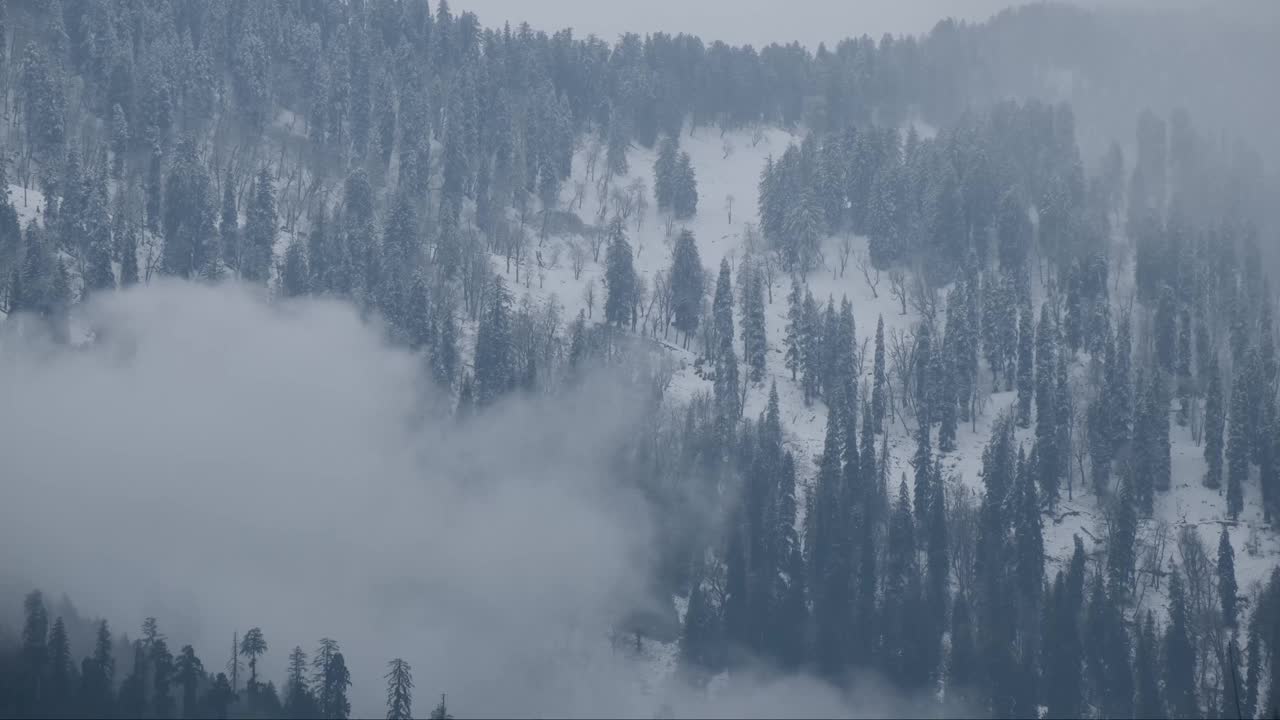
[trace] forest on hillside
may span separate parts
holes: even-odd
[[[1126,94],[1152,58],[1106,76],[1127,58],[1116,27],[1174,33],[1162,20],[1049,3],[1014,9],[976,25],[944,21],[925,36],[850,37],[833,47],[733,46],[684,34],[622,35],[614,41],[522,26],[494,28],[443,0],[292,1],[0,0],[0,389],[0,476],[15,489],[0,500],[0,544],[34,548],[0,552],[0,717],[349,718],[511,714],[716,715],[706,702],[755,697],[757,674],[816,682],[853,708],[873,677],[884,714],[960,717],[1280,718],[1280,361],[1277,357],[1274,149],[1252,124],[1181,106],[1131,107]],[[401,472],[399,457],[345,472],[393,515],[372,517],[298,464],[231,464],[252,453],[195,422],[185,433],[218,452],[185,458],[157,439],[138,455],[71,431],[108,408],[139,427],[154,398],[96,394],[107,378],[191,393],[198,417],[242,418],[211,366],[153,363],[155,349],[208,342],[249,367],[274,351],[245,317],[291,343],[347,310],[377,341],[377,360],[354,373],[405,381],[343,420],[382,435],[384,414],[440,458],[407,474],[450,477],[478,496],[526,479],[517,503],[534,524],[568,526],[556,565],[490,585],[486,572],[531,565],[540,541],[507,515],[450,538],[428,526],[402,543],[476,545],[474,567],[447,565],[461,587],[504,596],[488,609],[555,604],[563,587],[604,607],[583,623],[632,676],[659,673],[634,706],[554,696],[563,689],[529,670],[518,687],[546,686],[547,698],[476,691],[510,681],[505,657],[455,695],[456,676],[415,658],[423,638],[406,630],[397,648],[316,626],[317,649],[270,656],[266,620],[209,629],[181,612],[167,638],[164,615],[139,606],[120,618],[39,579],[60,576],[43,547],[110,545],[121,525],[148,526],[161,505],[137,504],[126,479],[150,473],[213,478],[226,461],[280,518],[271,539],[281,541],[311,494],[342,498],[353,510],[306,521],[392,539],[412,501],[468,512],[470,496],[395,495],[377,480]],[[27,531],[47,496],[139,506],[93,540],[64,525]],[[646,533],[586,522],[536,501],[566,490],[545,478],[582,472],[566,494],[644,514]],[[305,372],[368,351],[362,335],[347,345],[304,345],[295,390],[342,396],[342,378]],[[322,446],[330,429],[299,406],[269,431]],[[273,618],[271,582],[286,586],[291,555],[270,556],[281,578],[234,588]],[[624,567],[641,601],[589,587],[596,566]],[[422,615],[455,608],[448,577],[424,580]],[[469,669],[479,662],[460,631],[427,640]],[[92,457],[83,477],[54,476],[62,454]],[[143,558],[135,559],[174,586],[188,569]],[[1064,99],[1052,82],[1058,71],[1089,79]],[[1241,54],[1273,52],[1258,31],[1240,36]],[[348,591],[335,557],[322,594]],[[511,655],[560,658],[532,641]],[[192,503],[236,533],[255,529]],[[177,317],[192,334],[156,339]],[[761,713],[823,714],[827,709],[771,707]],[[231,648],[199,647],[208,634],[231,638]],[[1199,68],[1187,85],[1209,86],[1213,69]],[[195,298],[215,309],[185,320]],[[97,396],[134,407],[94,408]],[[189,542],[155,533],[148,545]],[[138,597],[157,594],[139,574]]]

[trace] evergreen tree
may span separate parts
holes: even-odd
[[[1063,573],[1059,570],[1053,585],[1050,613],[1052,620],[1045,646],[1050,658],[1046,672],[1046,692],[1049,718],[1071,718],[1080,716],[1081,700],[1081,668],[1080,645],[1076,618]]]
[[[310,272],[307,266],[307,258],[304,243],[295,237],[290,241],[285,253],[283,265],[280,271],[280,283],[283,294],[287,297],[298,297],[309,293]]]
[[[157,717],[172,717],[174,713],[174,700],[171,693],[171,682],[174,678],[174,658],[168,649],[165,637],[159,637],[149,643],[148,663],[153,683],[153,689],[151,697],[151,704],[152,710]]]
[[[431,361],[432,377],[441,388],[452,389],[458,368],[457,329],[452,307],[447,303],[435,314],[438,319],[437,337],[431,351]]]
[[[342,653],[336,650],[326,666],[323,681],[323,689],[321,694],[325,699],[321,707],[323,717],[327,720],[346,720],[350,712],[350,703],[347,697],[347,689],[351,684],[351,678]]]
[[[1250,622],[1246,653],[1246,667],[1241,705],[1241,716],[1246,719],[1255,717],[1259,696],[1259,686],[1261,679],[1261,661],[1260,639],[1256,622]]]
[[[1215,354],[1211,357],[1205,380],[1207,386],[1204,422],[1204,455],[1207,467],[1204,483],[1207,488],[1216,489],[1221,487],[1222,478],[1224,409],[1221,383]]]
[[[733,344],[734,336],[732,304],[732,292],[728,259],[722,259],[713,302],[713,318],[715,335],[718,346],[714,355],[715,367],[714,395],[719,433],[726,447],[738,418],[741,414],[737,360]]]
[[[1237,624],[1237,598],[1238,590],[1235,572],[1234,550],[1231,544],[1227,528],[1224,526],[1221,532],[1218,551],[1218,588],[1224,624],[1229,628],[1235,628]]]
[[[803,337],[805,320],[804,315],[804,297],[798,277],[793,276],[791,290],[788,296],[788,320],[785,330],[785,367],[791,371],[791,377],[794,382],[803,366]]]
[[[1158,649],[1154,618],[1148,610],[1138,633],[1135,657],[1135,669],[1136,693],[1134,707],[1136,717],[1149,718],[1166,717],[1166,710],[1159,683],[1156,656]]]
[[[677,330],[684,334],[686,347],[690,336],[698,327],[704,293],[704,272],[699,256],[696,242],[692,232],[685,230],[678,236],[674,249],[670,277],[674,323]]]
[[[1189,633],[1187,604],[1181,576],[1176,566],[1169,577],[1169,623],[1166,629],[1163,647],[1164,653],[1163,680],[1167,696],[1169,718],[1199,718],[1199,711],[1196,694],[1195,656]]]
[[[934,395],[933,388],[933,365],[931,331],[930,324],[926,321],[921,323],[916,338],[915,365],[912,371],[917,419],[919,425],[927,430],[934,420],[932,405]]]
[[[1217,716],[1222,718],[1243,717],[1243,711],[1240,693],[1242,689],[1239,683],[1239,663],[1240,653],[1237,633],[1232,632],[1225,654],[1218,658],[1222,676],[1221,681],[1223,688],[1220,705],[1217,711]],[[1211,717],[1214,709],[1209,708]]]
[[[63,618],[59,616],[55,620],[49,632],[47,653],[48,667],[48,699],[46,705],[57,716],[67,711],[70,704],[72,689],[72,679],[74,668],[71,656],[70,643]]]
[[[742,268],[739,274],[739,286],[741,297],[742,328],[744,348],[743,358],[749,368],[749,378],[752,383],[759,383],[763,381],[766,366],[768,346],[765,323],[765,303],[763,278],[757,266],[745,256]]]
[[[1250,390],[1247,380],[1247,373],[1238,370],[1233,381],[1231,405],[1228,420],[1228,439],[1226,451],[1227,471],[1226,505],[1228,518],[1236,520],[1243,508],[1243,486],[1247,479],[1249,471],[1250,432],[1248,423],[1249,397]]]
[[[1121,315],[1117,330],[1112,357],[1114,366],[1108,369],[1105,387],[1105,393],[1108,400],[1107,416],[1111,419],[1111,434],[1113,446],[1117,450],[1127,442],[1130,437],[1133,408],[1134,385],[1131,375],[1131,333],[1128,313]]]
[[[412,720],[412,697],[413,683],[410,664],[397,657],[388,663],[389,669],[388,673],[384,676],[387,681],[387,720]]]
[[[693,217],[697,213],[698,200],[697,179],[688,153],[680,152],[673,176],[672,189],[672,209],[676,218],[686,220]]]
[[[841,437],[837,410],[828,411],[826,436],[812,497],[812,517],[807,528],[806,547],[809,555],[813,617],[817,636],[816,659],[819,671],[826,677],[836,677],[843,671],[850,639],[848,620],[850,581],[849,553],[846,541],[848,528],[840,500],[841,474]],[[909,519],[910,507],[908,500],[907,511]]]
[[[963,595],[957,593],[951,616],[951,634],[950,653],[947,665],[947,699],[955,697],[959,706],[963,707],[974,701],[973,694],[980,677],[978,669],[978,660],[968,602]]]
[[[660,142],[654,166],[654,195],[659,211],[666,211],[671,209],[673,205],[674,189],[676,182],[676,172],[679,149],[678,144],[678,135],[669,135]]]
[[[605,283],[607,288],[607,296],[605,306],[606,321],[620,328],[626,326],[635,327],[635,307],[637,303],[637,278],[633,264],[633,251],[627,240],[621,218],[615,218],[610,226],[606,265]]]
[[[182,718],[199,718],[197,691],[199,684],[204,678],[204,668],[191,645],[185,645],[181,650],[175,664],[176,671],[174,678],[179,684],[182,689]]]
[[[273,179],[269,170],[265,167],[259,171],[255,181],[253,191],[246,214],[246,222],[244,230],[244,242],[243,263],[240,268],[241,276],[252,282],[265,283],[269,276],[276,236],[276,205]]]
[[[318,711],[307,675],[307,655],[300,647],[296,646],[290,653],[287,679],[284,692],[285,698],[283,709],[288,718],[299,720],[317,715]]]
[[[811,293],[806,290],[803,313],[803,329],[801,336],[802,385],[806,405],[820,394],[822,367],[821,337],[823,327],[820,313]]]
[[[1033,326],[1030,308],[1025,306],[1020,309],[1018,326],[1017,381],[1017,422],[1020,427],[1029,427],[1031,420],[1031,404],[1033,393]]]
[[[883,317],[878,317],[874,346],[873,381],[871,399],[871,409],[875,432],[883,432],[883,424],[886,411],[886,380],[884,330]]]
[[[1115,517],[1108,540],[1107,549],[1108,594],[1118,603],[1129,596],[1135,565],[1135,546],[1137,530],[1137,516],[1133,493],[1133,482],[1127,477],[1122,479],[1119,493],[1113,500]]]
[[[515,369],[511,336],[510,297],[500,276],[494,275],[488,306],[479,324],[474,357],[476,404],[482,407],[493,403],[513,386]]]
[[[239,653],[247,659],[250,672],[250,687],[254,686],[257,680],[256,669],[257,659],[267,651],[268,647],[263,634],[259,628],[255,627],[250,629],[240,641]]]
[[[430,716],[430,720],[454,720],[454,716],[449,712],[447,708],[444,694],[442,694],[440,702],[433,710]]]
[[[220,720],[227,718],[229,707],[236,701],[237,697],[231,686],[230,682],[224,673],[219,673],[206,691],[201,703],[205,710],[206,716]]]

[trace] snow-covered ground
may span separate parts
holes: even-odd
[[[687,223],[675,223],[670,235],[652,200],[638,221],[634,216],[627,225],[638,274],[650,285],[655,275],[670,268],[673,236],[686,227],[695,234],[703,266],[713,275],[722,258],[729,258],[735,277],[748,224],[757,224],[757,184],[767,156],[778,156],[799,137],[778,128],[767,129],[756,143],[749,131],[722,133],[706,126],[680,138],[681,149],[689,153],[698,178],[699,213]],[[784,366],[782,352],[790,278],[780,271],[773,278],[771,302],[767,305],[768,363],[766,382],[749,387],[744,415],[755,418],[763,411],[770,381],[777,381],[787,443],[796,456],[801,488],[807,489],[816,469],[813,461],[822,450],[827,410],[820,400],[806,407],[801,390]],[[597,263],[588,247],[581,275],[575,279],[570,244],[586,240],[552,236],[540,242],[533,231],[517,284],[516,268],[499,255],[492,258],[494,271],[505,273],[518,303],[527,294],[533,302],[558,302],[565,323],[586,307],[585,289],[594,283],[595,313],[604,312],[603,249]],[[1224,493],[1203,488],[1200,481],[1205,469],[1201,450],[1186,428],[1172,424],[1172,489],[1156,495],[1154,517],[1144,522],[1143,533],[1166,527],[1169,541],[1163,565],[1176,558],[1176,536],[1182,526],[1195,527],[1213,558],[1225,516]],[[827,266],[808,275],[807,284],[818,301],[845,296],[852,302],[859,345],[873,337],[877,319],[883,317],[886,335],[908,329],[918,319],[910,309],[905,313],[889,291],[888,273],[882,273],[878,289],[874,291],[851,259],[843,275],[838,271],[840,238],[827,238],[824,250]],[[1071,500],[1064,497],[1056,514],[1043,520],[1049,574],[1070,559],[1074,535],[1079,535],[1092,556],[1101,557],[1106,522],[1096,497],[1076,479]],[[1262,523],[1257,480],[1245,485],[1245,511],[1237,523],[1227,523],[1236,555],[1236,571],[1242,595],[1249,596],[1280,561],[1280,538]],[[995,418],[1015,401],[1011,391],[990,395],[979,418],[958,428],[957,448],[942,459],[947,475],[981,496],[981,456]],[[572,177],[562,190],[561,203],[589,225],[595,222],[600,204],[595,181],[587,182],[587,152],[584,148],[575,155]],[[696,350],[679,350],[674,330],[665,346],[676,362],[669,395],[677,403],[712,388],[693,371]],[[907,461],[915,448],[907,421],[890,423],[891,483],[910,469]],[[625,188],[639,178],[652,193],[655,150],[635,147],[628,156],[630,173],[612,180],[612,187]],[[639,681],[653,688],[674,670],[675,643],[648,643],[653,672]],[[22,226],[38,216],[44,200],[38,191],[13,185],[8,188]],[[1143,608],[1164,611],[1164,593],[1155,590],[1139,595]],[[865,238],[852,238],[852,254],[865,252]],[[280,233],[276,258],[281,258],[290,236]],[[574,200],[576,183],[587,185],[581,204]],[[1029,447],[1032,430],[1019,430],[1018,439]],[[869,377],[871,366],[868,343],[863,376]],[[683,599],[676,597],[677,611],[683,615]],[[605,163],[599,158],[596,169],[598,179]],[[990,382],[987,373],[979,372],[981,382]],[[732,199],[732,220],[726,204]]]
[[[722,258],[729,258],[735,278],[747,224],[757,224],[758,180],[767,156],[777,156],[800,137],[774,127],[754,147],[750,133],[703,128],[681,137],[681,149],[689,153],[698,178],[699,212],[689,223],[676,223],[671,236],[686,227],[695,234],[702,263],[713,276]],[[1206,489],[1200,482],[1205,470],[1202,450],[1186,428],[1172,423],[1172,489],[1156,493],[1154,517],[1144,521],[1139,534],[1167,533],[1167,546],[1160,568],[1167,570],[1171,561],[1178,561],[1176,537],[1184,525],[1197,529],[1211,558],[1215,557],[1221,526],[1227,525],[1236,554],[1236,571],[1242,596],[1249,596],[1280,561],[1280,538],[1262,523],[1259,487],[1255,479],[1245,489],[1245,511],[1237,523],[1226,522],[1224,492]],[[790,278],[778,271],[767,308],[767,330],[770,347],[766,381],[749,388],[744,416],[756,417],[763,411],[770,382],[776,379],[788,446],[796,456],[802,489],[810,487],[825,435],[826,407],[819,401],[806,407],[800,387],[784,366],[782,353]],[[830,237],[825,242],[826,267],[807,276],[808,287],[818,301],[845,296],[852,302],[859,345],[873,337],[878,317],[884,318],[886,337],[919,321],[910,307],[906,313],[890,293],[887,273],[882,273],[875,293],[851,259],[842,276],[838,269],[840,238]],[[1091,569],[1105,561],[1106,520],[1096,496],[1076,478],[1069,500],[1066,491],[1055,515],[1043,518],[1047,568],[1050,576],[1069,562],[1077,534],[1089,555]],[[595,310],[603,312],[603,250],[597,263],[589,256],[578,280],[573,277],[567,237],[546,239],[540,249],[545,266],[521,274],[520,290],[543,302],[555,297],[567,322],[586,306],[583,293],[588,283],[595,283]],[[990,394],[979,418],[958,429],[956,449],[942,458],[947,476],[981,496],[981,457],[995,419],[1015,402],[1014,392]],[[672,237],[667,236],[665,220],[650,203],[638,226],[633,216],[627,237],[636,253],[635,268],[647,282],[671,265]],[[683,401],[697,392],[710,392],[711,384],[694,373],[695,343],[689,351],[679,349],[674,331],[665,345],[677,368],[669,390],[672,401]],[[586,153],[580,150],[561,198],[585,222],[592,225],[600,205],[594,182],[589,182],[581,206],[572,202],[575,183],[586,182]],[[896,421],[890,426],[891,484],[910,469],[908,461],[915,449],[908,422]],[[638,178],[652,189],[654,151],[637,147],[628,155],[630,173],[611,182],[622,189]],[[1139,593],[1140,609],[1164,613],[1166,602],[1163,583]],[[654,642],[655,674],[671,670],[675,650]],[[1029,449],[1034,430],[1017,430],[1016,439]],[[866,238],[853,238],[853,256],[866,250]],[[506,272],[505,259],[494,257],[495,271]],[[870,342],[863,373],[870,378]],[[733,196],[732,222],[726,207],[726,197]],[[1082,355],[1072,373],[1082,372],[1086,360]],[[989,383],[989,376],[982,370],[979,382]],[[559,256],[555,265],[546,260]]]

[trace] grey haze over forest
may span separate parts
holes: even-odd
[[[1006,7],[1010,0],[318,0],[314,2],[0,1],[0,717],[407,718],[410,666],[417,718],[446,694],[457,717],[1030,717],[1269,717],[1280,713],[1280,358],[1276,345],[1280,255],[1280,3],[1263,0],[1085,0]]]
[[[888,0],[794,0],[788,3],[771,0],[653,0],[643,3],[630,3],[619,0],[549,0],[533,3],[522,0],[469,0],[458,5],[474,11],[489,23],[510,22],[513,27],[525,21],[540,29],[571,27],[579,34],[592,33],[610,41],[622,33],[681,32],[695,34],[707,40],[759,46],[797,41],[813,49],[823,41],[831,48],[843,38],[865,34],[878,39],[882,34],[902,35],[926,33],[945,18],[978,23],[1015,4],[1004,0],[913,0],[905,3]],[[1073,0],[1073,4],[1086,8],[1133,10],[1137,9],[1170,11],[1211,9],[1216,16],[1275,13],[1274,4],[1264,0]]]

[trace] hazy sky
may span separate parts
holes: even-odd
[[[809,45],[865,34],[877,38],[885,32],[896,34],[928,32],[943,17],[982,21],[1009,5],[1027,4],[1016,0],[642,0],[456,0],[450,5],[457,13],[466,9],[477,13],[485,26],[497,26],[508,20],[514,25],[525,20],[538,29],[573,27],[578,34],[594,33],[609,40],[624,32],[681,31],[697,33],[705,40],[719,39],[737,44],[750,43],[759,46],[775,41],[799,40]],[[1156,0],[1080,0],[1079,5],[1130,7],[1155,4]],[[1208,5],[1211,0],[1159,0],[1159,7],[1190,7]],[[1232,4],[1227,0],[1216,5]]]

